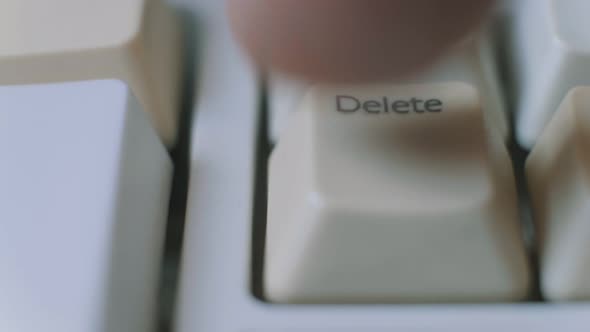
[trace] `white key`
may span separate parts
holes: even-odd
[[[540,231],[541,265],[541,280],[543,292],[546,298],[559,301],[574,300],[590,300],[590,184],[588,180],[588,171],[590,167],[590,157],[588,153],[590,144],[590,86],[572,90],[567,96],[539,138],[526,163],[526,169],[533,206],[533,215]]]
[[[531,148],[537,138],[568,91],[575,86],[590,84],[590,21],[586,15],[590,10],[590,2],[586,0],[524,0],[519,2],[512,26],[510,47],[513,71],[515,75],[517,103],[517,139],[523,147]]]
[[[73,331],[96,332],[112,331],[141,332],[152,331],[155,314],[154,310],[172,167],[168,154],[139,104],[132,96],[127,86],[119,81],[106,80],[70,83],[0,87],[0,149],[2,156],[0,179],[0,331],[51,332]]]
[[[178,20],[161,0],[53,0],[49,1],[27,0],[1,0],[0,5],[0,85],[11,84],[24,84],[114,78],[127,82],[137,97],[166,144],[173,144],[176,136],[178,112],[178,95],[180,79],[180,37]]]
[[[528,269],[518,221],[517,200],[510,159],[502,139],[493,128],[487,129],[478,94],[474,87],[461,83],[440,83],[427,85],[336,87],[315,87],[310,90],[300,109],[291,115],[288,125],[271,156],[269,174],[268,211],[264,277],[266,297],[271,301],[284,303],[427,302],[499,301],[523,299],[528,289]]]
[[[461,82],[469,84],[477,88],[481,96],[484,113],[492,130],[496,131],[507,140],[509,136],[509,123],[503,97],[500,90],[493,48],[491,31],[483,30],[459,46],[431,68],[415,76],[405,79],[403,84],[423,84],[453,82]],[[298,106],[309,85],[308,83],[294,80],[279,74],[271,74],[269,82],[269,101],[270,115],[269,136],[272,142],[276,142],[286,125],[288,114],[295,110]]]

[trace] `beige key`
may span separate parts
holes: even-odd
[[[533,209],[533,215],[540,233],[541,282],[543,293],[547,299],[560,301],[575,300],[590,300],[590,184],[589,180],[590,162],[590,87],[581,87],[571,90],[539,138],[526,163],[526,169]]]
[[[528,288],[528,269],[518,221],[517,201],[511,163],[500,131],[488,129],[477,91],[469,85],[458,82],[407,86],[312,87],[306,96],[300,109],[292,114],[270,159],[267,226],[264,277],[265,296],[270,301],[284,303],[475,302],[518,300],[524,298]]]
[[[161,0],[53,0],[49,1],[29,0],[1,0],[0,5],[0,84],[24,84],[108,78],[120,79],[128,83],[150,116],[153,124],[168,146],[174,143],[177,128],[178,98],[180,71],[180,32],[177,19]]]

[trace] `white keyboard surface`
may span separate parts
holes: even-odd
[[[587,332],[590,328],[590,78],[590,34],[584,13],[590,11],[588,0],[530,0],[508,4],[489,25],[466,40],[430,69],[404,81],[362,85],[326,85],[295,81],[276,73],[261,73],[248,59],[232,37],[222,0],[53,0],[0,0],[0,146],[3,153],[0,179],[0,331],[19,332],[403,332],[532,331]]]

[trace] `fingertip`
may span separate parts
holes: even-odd
[[[459,40],[478,25],[494,0],[373,0],[369,2],[365,0],[229,0],[229,13],[233,29],[239,41],[260,65],[309,80],[322,81],[354,82],[395,78],[406,75],[432,62],[451,45]]]

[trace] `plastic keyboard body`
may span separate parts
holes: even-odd
[[[17,87],[0,87],[0,128],[2,142],[14,136],[46,107],[60,110],[56,115],[76,122],[71,126],[48,116],[35,125],[45,138],[38,154],[22,156],[0,142],[11,158],[23,158],[28,166],[9,164],[10,176],[0,178],[13,186],[23,183],[23,192],[0,189],[0,198],[13,203],[0,214],[0,266],[7,266],[6,278],[0,286],[0,331],[108,332],[170,331],[179,332],[282,332],[489,331],[584,332],[590,329],[590,299],[584,292],[589,279],[585,250],[590,246],[586,173],[586,129],[588,100],[589,90],[582,88],[567,95],[544,95],[542,119],[535,117],[533,108],[497,97],[507,91],[510,64],[491,71],[499,77],[490,78],[489,60],[474,50],[476,62],[455,58],[412,82],[395,86],[331,88],[293,85],[278,93],[281,82],[259,72],[236,43],[230,31],[223,0],[171,0],[166,3],[175,9],[183,36],[180,40],[167,12],[137,0],[128,0],[124,9],[148,22],[130,30],[133,38],[111,37],[101,49],[91,48],[78,65],[91,71],[73,74],[50,69],[76,59],[77,52],[59,48],[51,59],[31,57],[13,64],[0,47],[0,83]],[[450,167],[429,177],[441,187],[430,190],[428,181],[403,193],[425,196],[440,209],[420,209],[420,229],[380,227],[389,220],[405,220],[414,198],[402,204],[350,201],[335,188],[355,187],[365,197],[381,197],[397,190],[375,191],[319,166],[340,159],[372,172],[365,182],[402,184],[426,169],[403,166],[423,159],[424,145],[396,146],[395,161],[385,158],[379,162],[406,173],[398,178],[351,159],[328,154],[339,149],[339,138],[358,134],[351,125],[344,136],[325,122],[347,125],[354,116],[373,132],[359,139],[382,138],[380,130],[389,124],[408,134],[392,138],[421,137],[424,116],[441,116],[446,125],[459,118],[470,124],[435,133],[432,151],[445,151],[477,169],[452,170],[454,159],[442,158],[439,167]],[[400,267],[416,268],[407,258],[428,256],[420,249],[452,237],[448,244],[433,249],[438,254],[468,252],[451,263],[472,262],[466,269],[444,269],[444,264],[421,264],[430,278],[406,278],[403,286],[387,288]],[[380,212],[361,218],[385,236],[369,232],[362,252],[344,249],[339,239],[355,238],[341,223],[368,206]],[[564,48],[552,51],[551,65],[543,73],[554,78],[560,69],[585,65],[586,49]],[[344,263],[347,257],[368,257],[389,263],[368,287],[359,279],[341,277],[347,273],[372,277],[370,258]],[[559,77],[565,86],[543,86],[528,94],[524,104],[545,88],[566,91],[590,82],[571,73]],[[387,234],[420,234],[412,243],[433,239],[421,245],[375,250],[387,244]],[[437,221],[483,239],[462,251],[462,237],[428,227]],[[290,173],[321,199],[317,206],[284,184]],[[518,33],[510,31],[515,46],[507,46],[506,58],[512,60],[531,55],[517,47],[541,47],[524,43]],[[47,69],[20,81],[4,72],[32,65]],[[321,155],[286,140],[288,136],[312,138],[314,149],[328,151]],[[154,56],[151,40],[168,35],[163,47],[176,47],[177,51]],[[289,164],[301,161],[278,159],[300,152],[314,163],[291,170]],[[79,153],[81,161],[71,164],[70,152],[82,148],[89,143],[96,153]],[[304,202],[293,212],[281,214],[285,198]],[[472,96],[463,100],[452,92],[438,97],[435,84]],[[453,220],[481,220],[472,234]],[[516,222],[498,230],[490,226],[498,215]],[[49,202],[21,215],[28,198]],[[510,111],[516,112],[516,138],[527,150],[519,148],[511,134]],[[325,116],[314,108],[324,108],[336,96],[336,112]],[[304,167],[337,180],[323,182],[307,175]],[[88,117],[74,117],[87,100],[92,101]],[[268,237],[288,228],[287,240],[272,242]],[[515,84],[536,81],[524,68]],[[463,147],[459,131],[470,132],[475,138]],[[33,166],[54,155],[57,161],[46,163],[43,173]],[[379,146],[362,150],[365,157],[388,149]],[[526,232],[536,221],[542,220],[544,232]],[[299,224],[320,225],[318,232],[297,229]],[[482,290],[465,294],[455,289],[462,285]],[[558,19],[575,12],[576,6],[565,6]],[[55,188],[79,209],[68,209]],[[422,116],[401,123],[391,116]],[[451,212],[440,207],[441,202],[457,204]],[[36,148],[35,142],[23,141],[28,152]],[[163,105],[179,110],[179,115],[171,115]],[[84,81],[73,88],[62,81]],[[509,8],[520,15],[529,7]],[[161,31],[148,23],[165,22]],[[32,237],[26,235],[29,229],[41,230]],[[459,189],[451,185],[457,181],[466,181]],[[494,112],[506,104],[509,112]],[[43,185],[36,195],[25,194]],[[560,219],[572,227],[559,228]],[[392,258],[388,250],[404,253]],[[404,294],[408,286],[420,291]],[[19,256],[33,263],[19,264]],[[56,98],[74,93],[78,98]],[[45,218],[47,223],[26,225]],[[387,113],[383,121],[370,120]],[[69,134],[85,139],[71,141]],[[46,154],[57,146],[60,153]],[[446,273],[437,275],[434,265]],[[540,236],[545,246],[535,245]],[[450,104],[457,113],[446,112]]]

